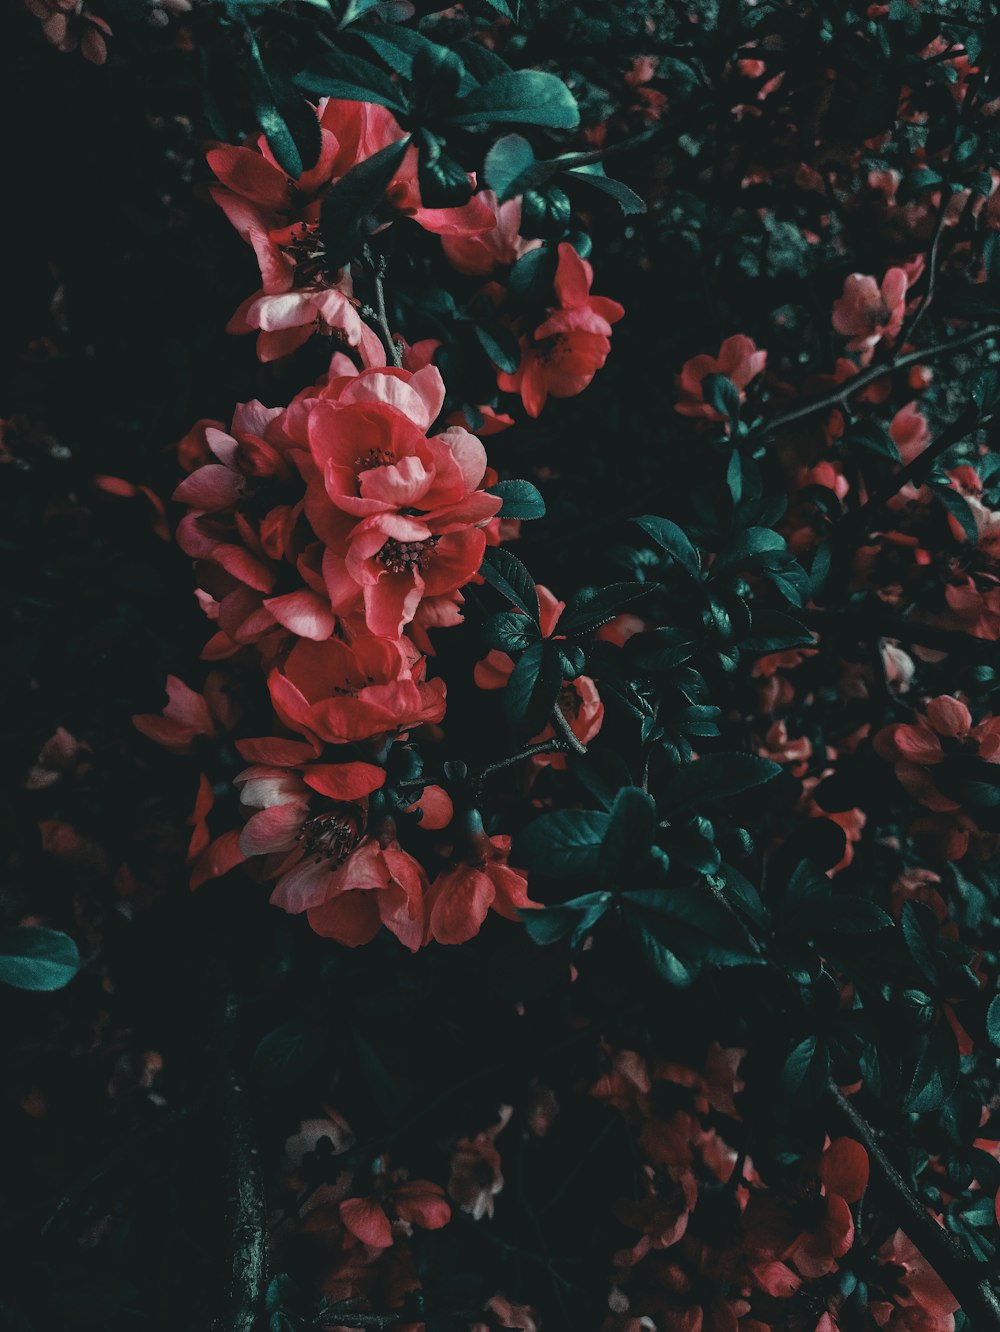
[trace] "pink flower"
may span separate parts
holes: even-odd
[[[534,418],[539,415],[549,395],[560,398],[574,396],[589,385],[597,371],[602,368],[610,351],[611,325],[624,315],[624,308],[614,300],[589,294],[593,279],[592,269],[568,242],[558,245],[558,265],[554,284],[558,306],[549,308],[548,317],[531,334],[520,338],[521,362],[515,373],[498,372],[497,381],[502,391],[520,393],[526,411]]]
[[[701,354],[690,359],[685,363],[675,381],[679,397],[674,409],[683,415],[715,422],[724,420],[725,416],[704,400],[703,381],[711,375],[724,375],[738,389],[740,403],[744,402],[746,385],[766,368],[767,351],[757,349],[753,341],[745,335],[737,334],[728,338],[722,343],[717,357]]]
[[[477,934],[491,909],[508,920],[519,921],[519,910],[539,905],[527,897],[527,875],[506,864],[512,840],[506,836],[486,837],[484,832],[473,838],[475,860],[458,864],[435,879],[428,895],[428,938],[443,944],[455,944],[465,942]]]
[[[887,271],[880,285],[874,277],[857,273],[849,275],[845,281],[842,296],[834,303],[832,321],[835,331],[850,338],[848,350],[862,352],[862,362],[867,364],[877,344],[883,337],[894,338],[901,329],[906,307],[906,294],[909,283],[907,270],[896,267]]]

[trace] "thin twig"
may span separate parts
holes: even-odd
[[[944,431],[899,471],[890,476],[871,495],[862,506],[841,520],[841,525],[849,528],[860,527],[868,532],[873,521],[878,518],[888,501],[909,483],[920,485],[926,479],[938,457],[972,431],[980,421],[979,407],[971,402]]]
[[[478,783],[496,772],[506,769],[534,756],[551,753],[566,752],[569,747],[565,741],[558,739],[549,739],[530,745],[516,754],[486,765],[471,777],[473,784]]]
[[[578,738],[572,730],[568,720],[557,703],[552,710],[552,721],[556,730],[560,732],[567,747],[581,756],[587,753],[587,747]]]
[[[988,325],[983,328],[959,338],[901,356],[891,363],[874,366],[844,382],[835,392],[806,404],[760,425],[752,433],[758,436],[766,436],[812,414],[838,406],[843,406],[851,396],[871,383],[915,364],[922,363],[1000,335],[1000,325]]]

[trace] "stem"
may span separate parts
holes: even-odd
[[[212,1332],[254,1332],[260,1313],[262,1296],[268,1273],[267,1224],[266,1200],[250,1110],[232,1059],[237,1009],[234,996],[226,995],[223,1010],[224,1051],[221,1071],[220,1116],[228,1134],[225,1168],[229,1203],[228,1214],[230,1241],[224,1290],[220,1310],[212,1325]]]
[[[552,710],[552,721],[555,729],[560,732],[567,748],[580,755],[587,754],[587,747],[577,738],[570,725],[557,703]]]
[[[906,465],[877,488],[862,506],[843,520],[844,527],[862,526],[868,531],[873,520],[879,516],[886,503],[908,483],[921,484],[939,456],[973,430],[979,422],[979,410],[975,404],[970,403],[953,423]]]
[[[564,740],[553,738],[530,745],[513,755],[492,762],[486,765],[477,772],[470,773],[468,779],[472,785],[478,785],[487,777],[537,755],[551,753],[566,752],[569,747]],[[410,779],[398,783],[398,790],[404,790],[422,788],[430,784],[426,776]]]
[[[385,348],[388,362],[397,368],[402,367],[402,357],[392,335],[387,316],[384,285],[386,266],[385,255],[373,255],[371,248],[366,245],[364,251],[364,257],[371,266],[375,293],[375,308],[371,313],[374,318],[377,330]]]
[[[1000,334],[1000,325],[989,325],[959,338],[918,351],[906,354],[891,363],[872,367],[848,380],[833,393],[797,408],[760,426],[755,433],[764,436],[815,413],[837,406],[844,406],[848,398],[861,389],[883,377],[913,365],[928,361],[953,351],[959,350]]]
[[[516,754],[486,765],[477,773],[470,778],[475,785],[494,773],[515,765],[528,758],[543,754],[551,753],[566,752],[569,746],[562,740],[558,739],[552,739],[539,742],[527,747]]]
[[[852,1134],[867,1151],[872,1169],[873,1184],[881,1187],[891,1217],[917,1247],[960,1303],[976,1332],[1000,1329],[1000,1300],[989,1281],[987,1265],[977,1261],[934,1219],[886,1154],[873,1128],[832,1081],[829,1088],[831,1100]]]

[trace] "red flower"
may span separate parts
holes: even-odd
[[[959,1303],[927,1261],[903,1232],[898,1230],[882,1246],[878,1253],[879,1261],[887,1267],[886,1284],[890,1297],[883,1301],[874,1298],[870,1307],[877,1326],[890,1332],[954,1332],[954,1312],[959,1308]]]
[[[208,163],[220,183],[210,192],[242,237],[253,247],[261,272],[262,289],[244,301],[229,324],[230,332],[260,330],[257,347],[262,361],[289,354],[314,332],[338,332],[350,346],[361,346],[363,358],[378,357],[379,338],[361,322],[354,304],[349,272],[330,269],[318,225],[321,200],[329,186],[359,163],[402,139],[405,134],[389,110],[377,105],[330,98],[318,107],[320,150],[317,164],[297,178],[290,178],[274,158],[263,134],[239,147],[222,145],[208,152]],[[458,209],[423,209],[417,181],[417,147],[411,145],[386,193],[385,204],[433,233],[462,236],[488,231],[496,225],[494,209],[477,195]]]
[[[989,763],[1000,763],[1000,717],[991,717],[974,728],[969,708],[957,698],[946,695],[928,701],[924,716],[916,714],[913,723],[888,725],[875,736],[874,745],[880,756],[894,763],[897,778],[913,798],[934,811],[952,811],[960,809],[959,803],[938,789],[931,770],[945,763],[948,756],[963,753],[973,755]]]
[[[739,390],[740,403],[745,401],[745,389],[749,382],[763,371],[767,362],[767,351],[757,349],[753,341],[744,335],[737,334],[728,338],[722,343],[717,357],[701,354],[690,359],[685,363],[676,381],[679,398],[674,410],[684,415],[709,421],[723,421],[725,417],[704,399],[703,381],[710,375],[723,375]]]
[[[219,729],[230,730],[238,718],[237,708],[227,691],[222,677],[214,673],[207,677],[204,694],[199,694],[174,675],[167,676],[166,687],[168,702],[161,714],[137,714],[132,717],[133,724],[143,735],[177,754],[189,754],[196,739],[213,737]]]
[[[487,837],[481,832],[473,837],[476,860],[459,864],[435,878],[429,892],[427,937],[443,944],[455,944],[467,941],[478,933],[490,909],[509,920],[519,920],[519,909],[539,906],[527,896],[527,875],[507,865],[511,842],[508,836]]]
[[[537,239],[524,239],[519,233],[521,218],[521,201],[519,197],[498,205],[493,191],[483,190],[476,198],[493,212],[494,226],[488,231],[454,235],[442,235],[442,248],[448,260],[458,272],[469,275],[488,276],[499,266],[513,265],[522,255],[540,246],[542,242]]]
[[[284,725],[317,743],[347,744],[395,732],[423,723],[441,721],[445,710],[445,688],[443,680],[424,681],[424,661],[410,644],[361,634],[350,643],[332,637],[321,643],[300,639],[281,667],[274,668],[267,681],[275,711]]]
[[[820,1191],[815,1201],[817,1214],[807,1229],[803,1230],[781,1257],[794,1265],[803,1278],[817,1278],[836,1270],[836,1261],[853,1245],[854,1225],[850,1206],[862,1197],[868,1185],[869,1163],[865,1149],[853,1139],[841,1137],[830,1143],[822,1153],[816,1168]]]
[[[574,396],[589,385],[597,371],[602,368],[610,351],[611,325],[623,316],[625,310],[616,301],[590,295],[593,276],[592,268],[568,242],[558,245],[558,265],[554,284],[559,306],[549,308],[548,317],[534,331],[530,339],[523,335],[520,340],[521,362],[515,373],[498,372],[497,381],[502,391],[520,393],[526,411],[533,417],[539,416],[549,394],[560,398]]]
[[[451,1211],[440,1186],[427,1180],[400,1181],[382,1186],[372,1197],[346,1199],[339,1204],[340,1217],[346,1229],[354,1238],[370,1248],[379,1250],[391,1247],[397,1234],[410,1235],[414,1225],[426,1230],[437,1230],[447,1225],[451,1218]]]

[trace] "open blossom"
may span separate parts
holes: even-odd
[[[497,378],[498,386],[505,392],[520,393],[526,411],[532,418],[539,415],[549,395],[559,398],[574,396],[586,388],[604,364],[610,351],[611,325],[624,315],[624,308],[612,299],[590,295],[594,271],[567,241],[558,245],[558,263],[554,285],[558,305],[549,308],[547,318],[528,336],[520,337],[521,362],[515,373],[499,372]]]
[[[686,361],[676,382],[679,397],[674,409],[682,415],[715,422],[726,419],[719,411],[704,399],[704,380],[712,375],[723,375],[738,389],[740,402],[745,401],[745,390],[749,382],[764,371],[767,361],[767,350],[759,350],[748,336],[737,334],[723,340],[716,358],[703,353]]]
[[[240,715],[221,675],[213,673],[208,676],[203,694],[193,690],[175,675],[168,676],[165,685],[168,701],[161,714],[136,714],[132,719],[137,730],[150,739],[177,754],[189,754],[196,740],[214,736],[221,730],[230,730]]]
[[[362,633],[350,643],[334,637],[321,643],[299,640],[282,665],[274,668],[267,681],[271,699],[280,721],[316,744],[318,754],[320,743],[346,744],[396,732],[423,723],[441,721],[445,708],[445,682],[424,680],[425,662],[411,645]]]
[[[501,498],[485,489],[496,481],[481,441],[458,425],[428,435],[441,410],[446,392],[438,369],[428,362],[413,370],[380,366],[361,371],[340,355],[320,383],[301,392],[287,408],[267,408],[256,402],[240,405],[229,430],[205,421],[182,441],[181,455],[189,473],[174,495],[190,509],[178,526],[178,543],[200,566],[200,600],[219,630],[204,654],[215,660],[251,642],[271,660],[288,634],[320,641],[330,638],[339,619],[366,623],[370,632],[395,640],[419,614],[423,628],[459,621],[460,588],[476,575]]]
[[[401,1171],[377,1176],[375,1192],[368,1197],[347,1199],[339,1203],[340,1218],[345,1228],[354,1239],[372,1249],[381,1250],[392,1246],[397,1236],[411,1234],[413,1226],[433,1231],[447,1225],[451,1218],[451,1210],[440,1185],[424,1180],[407,1180]]]
[[[908,273],[904,268],[894,267],[887,271],[880,284],[875,277],[858,273],[851,274],[846,278],[842,295],[834,302],[832,320],[835,331],[849,338],[848,350],[860,352],[865,363],[870,359],[877,343],[883,338],[894,338],[901,329],[906,307],[906,295],[909,283]]]
[[[442,235],[442,248],[448,260],[457,271],[467,275],[488,276],[499,266],[511,266],[524,254],[542,245],[541,239],[526,239],[519,235],[522,206],[519,196],[499,204],[493,191],[484,190],[476,197],[486,206],[493,210],[495,222],[491,230],[452,235]]]
[[[961,803],[940,789],[934,769],[946,772],[949,758],[969,756],[991,764],[1000,763],[1000,717],[991,717],[974,727],[968,706],[952,696],[943,695],[929,701],[924,714],[915,714],[913,722],[890,725],[882,729],[875,738],[875,747],[880,756],[894,763],[897,777],[912,797],[935,811],[951,811],[961,808]]]
[[[219,182],[210,193],[254,253],[261,271],[261,289],[242,303],[229,325],[232,332],[259,330],[258,353],[263,361],[289,354],[314,332],[335,332],[349,344],[374,353],[379,340],[360,320],[353,298],[349,273],[330,265],[318,225],[322,198],[328,188],[361,162],[404,138],[404,132],[387,107],[331,98],[320,102],[317,111],[321,147],[317,163],[293,180],[275,160],[264,135],[254,136],[241,146],[219,145],[208,152],[208,163]],[[417,146],[409,146],[382,202],[387,224],[395,217],[411,216],[423,229],[443,235],[462,237],[488,231],[496,226],[495,208],[476,194],[462,207],[429,210],[422,206],[417,178]]]
[[[1000,840],[994,832],[985,831],[978,825],[976,809],[970,807],[981,788],[989,792],[1000,785],[1000,717],[989,717],[974,727],[968,707],[955,697],[944,695],[928,701],[924,714],[915,714],[913,722],[888,725],[875,736],[874,747],[879,756],[893,763],[897,779],[912,798],[934,813],[914,826],[915,830],[938,837],[942,853],[949,859],[961,859],[973,843],[977,854],[985,857],[994,853]]]
[[[313,931],[353,947],[369,942],[383,925],[413,951],[421,946],[425,932],[427,879],[419,864],[393,841],[364,836],[367,798],[383,784],[385,773],[377,766],[361,762],[305,764],[298,768],[250,767],[236,779],[244,806],[254,811],[238,837],[242,858],[260,857],[261,874],[276,883],[270,901],[293,915],[306,912]]]
[[[885,1267],[887,1298],[878,1299],[879,1292],[873,1291],[872,1315],[878,1326],[892,1332],[952,1332],[955,1325],[954,1315],[960,1304],[932,1267],[907,1236],[898,1229],[879,1249],[878,1258]]]
[[[379,371],[369,371],[348,382],[339,395],[328,394],[315,404],[307,422],[312,464],[305,512],[327,548],[322,569],[332,608],[340,614],[362,612],[371,632],[395,638],[414,617],[423,599],[451,595],[474,576],[481,563],[487,539],[481,527],[501,508],[501,499],[481,489],[487,477],[486,452],[479,440],[461,427],[450,427],[434,437],[396,405],[399,396],[391,390],[379,399],[369,386]],[[432,366],[419,373],[437,377]]]
[[[507,864],[511,843],[509,836],[488,837],[481,830],[472,837],[472,857],[437,876],[431,886],[428,898],[428,937],[442,944],[457,944],[467,941],[478,933],[490,909],[509,920],[519,920],[519,909],[539,906],[528,897],[526,875]]]

